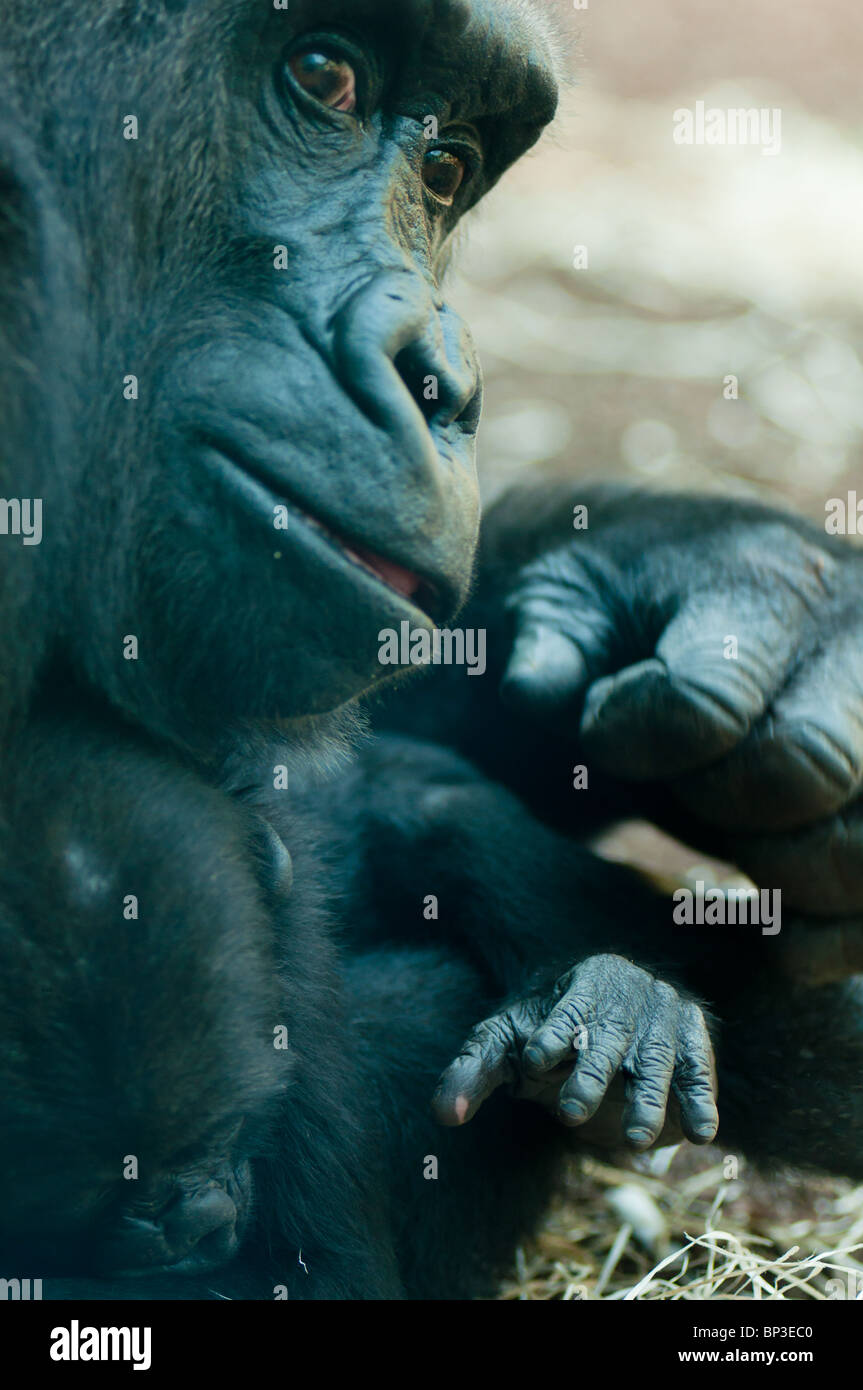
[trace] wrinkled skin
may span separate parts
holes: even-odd
[[[597,1115],[615,1078],[626,1077],[626,1096],[618,1131],[635,1150],[647,1149],[663,1138],[667,1143],[666,1112],[672,1090],[679,1102],[681,1132],[694,1143],[711,1142],[719,1125],[714,1097],[715,1069],[711,1042],[700,1007],[640,968],[617,956],[591,956],[558,980],[551,995],[526,998],[478,1027],[468,1039],[460,1056],[444,1074],[434,1103],[443,1123],[465,1123],[500,1084],[508,1083],[519,1097],[538,1101],[557,1114],[565,1125],[582,1128],[582,1137],[591,1139],[590,1121]]]
[[[754,506],[700,499],[643,499],[640,505],[640,548],[633,546],[630,501],[597,506],[596,531],[581,534],[522,569],[508,603],[516,632],[505,678],[505,699],[573,731],[588,762],[619,780],[666,784],[683,823],[696,826],[696,835],[741,864],[760,883],[781,888],[789,906],[821,915],[861,911],[863,901],[863,554],[801,522]],[[734,660],[725,656],[730,637],[738,643]]]
[[[538,136],[558,100],[547,41],[518,5],[420,0],[296,0],[286,12],[254,0],[126,4],[2,6],[2,38],[34,156],[59,189],[60,240],[79,252],[57,295],[78,316],[64,343],[65,404],[76,403],[55,462],[41,465],[51,591],[36,598],[42,643],[138,722],[207,759],[223,748],[231,724],[258,718],[294,719],[330,711],[383,678],[377,632],[404,619],[420,629],[454,612],[467,595],[479,523],[474,444],[481,397],[478,363],[467,330],[443,299],[438,283],[456,222]],[[319,50],[350,63],[357,83],[355,110],[332,109],[301,86],[290,63]],[[429,191],[441,154],[463,160],[465,176],[449,207]],[[53,211],[40,203],[33,211],[32,243],[43,240]],[[122,659],[124,635],[137,635],[142,663]],[[123,113],[138,117],[138,139],[123,139]],[[138,378],[138,399],[124,398],[128,373]],[[287,507],[287,529],[275,529],[275,508]],[[426,138],[426,117],[438,121],[437,139]],[[287,268],[276,269],[278,247],[286,248]],[[393,585],[393,565],[410,575]]]

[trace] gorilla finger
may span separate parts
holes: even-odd
[[[264,886],[276,899],[288,897],[293,885],[293,861],[289,851],[272,825],[262,816],[258,816],[253,831],[253,846],[259,858]]]
[[[762,887],[781,891],[781,907],[814,917],[846,916],[863,913],[863,803],[859,800],[840,815],[788,834],[751,837],[728,837],[727,854]],[[776,920],[765,934],[778,935],[782,920]]]
[[[731,621],[731,600],[713,604],[700,595],[675,616],[657,643],[655,656],[599,681],[588,692],[580,728],[586,749],[606,771],[630,780],[669,778],[701,767],[723,756],[743,740],[773,696],[793,658],[796,634],[780,627],[763,600],[744,604],[745,621]],[[734,605],[742,601],[735,592]]]
[[[516,1044],[516,1032],[511,1015],[501,1015],[482,1024],[470,1035],[458,1057],[444,1071],[432,1100],[433,1113],[442,1125],[458,1126],[471,1120],[485,1100],[501,1085],[514,1078],[513,1054]]]
[[[665,1041],[658,1040],[640,1047],[631,1060],[627,1058],[624,1063],[627,1072],[626,1101],[622,1121],[624,1136],[629,1145],[639,1151],[649,1148],[656,1142],[665,1124],[667,1104],[674,1071],[674,1049]]]
[[[716,765],[676,785],[675,794],[702,819],[725,826],[764,831],[795,829],[834,814],[863,789],[863,651],[855,661],[855,647],[831,647],[806,663],[773,702],[769,712],[741,744]]]
[[[505,703],[531,713],[563,713],[579,705],[590,683],[617,664],[625,625],[621,619],[619,602],[610,597],[622,587],[615,567],[607,559],[588,551],[584,542],[579,555],[571,547],[551,553],[523,572],[518,589],[507,604],[515,623],[514,644],[500,690]]]
[[[561,1089],[559,1100],[559,1114],[563,1123],[575,1126],[592,1117],[599,1108],[614,1078],[620,1070],[628,1049],[628,1040],[620,1033],[615,1034],[604,1028],[601,1035],[586,1051],[579,1053],[573,1071]]]
[[[565,706],[579,697],[589,684],[590,676],[587,664],[578,646],[566,634],[547,626],[531,626],[520,632],[515,642],[501,685],[501,699],[512,709],[531,714],[538,714]]]
[[[588,998],[574,993],[565,995],[552,1009],[542,1024],[531,1033],[525,1046],[522,1058],[527,1074],[539,1077],[558,1066],[572,1061],[577,1052],[585,1052],[589,1045],[588,1021],[594,1011]]]
[[[718,1130],[719,1118],[716,1102],[717,1075],[712,1043],[701,1011],[692,1005],[679,1045],[672,1087],[680,1107],[680,1122],[685,1137],[694,1144],[704,1144],[712,1142]]]

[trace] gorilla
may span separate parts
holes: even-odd
[[[489,1292],[519,1238],[536,1224],[558,1178],[569,1134],[549,1110],[571,1121],[584,1094],[595,1110],[593,1076],[566,1075],[578,1009],[610,1057],[631,1014],[631,1049],[668,1050],[666,1078],[636,1063],[630,1096],[611,1097],[605,1117],[585,1126],[587,1143],[617,1142],[623,1126],[641,1148],[657,1135],[673,1083],[671,1112],[696,1143],[714,1134],[710,1041],[695,1002],[608,949],[635,944],[622,925],[639,889],[623,872],[580,856],[456,756],[394,739],[349,777],[373,777],[380,801],[349,817],[331,814],[324,796],[265,817],[251,798],[226,796],[136,731],[69,707],[30,719],[8,768],[0,925],[3,1119],[0,1181],[15,1200],[4,1203],[0,1238],[5,1268],[42,1270],[48,1298],[442,1298]],[[389,866],[423,860],[444,902],[456,905],[441,935],[406,938],[414,883],[391,876],[382,905],[375,857]],[[506,890],[479,907],[476,893],[503,868],[462,834],[473,813],[489,812],[511,872],[545,876],[527,895],[537,926]],[[436,1081],[478,1018],[493,1015],[447,1075],[430,1109]],[[527,1075],[520,1075],[515,1038],[545,1051]],[[640,890],[659,942],[667,919]],[[583,903],[590,930],[574,930],[575,902]],[[594,954],[573,967],[575,941]],[[614,991],[614,1025],[604,1017]],[[482,1104],[505,1081],[512,1088]]]
[[[0,76],[10,97],[0,127],[0,378],[6,503],[40,500],[42,544],[2,536],[2,757],[0,1248],[5,1272],[44,1269],[49,1297],[433,1298],[487,1293],[517,1239],[535,1225],[572,1146],[713,1139],[717,1074],[724,1142],[762,1159],[861,1173],[861,1000],[856,983],[863,783],[863,556],[800,521],[752,504],[585,489],[568,480],[515,490],[480,524],[473,455],[482,384],[471,340],[440,291],[458,224],[553,119],[559,83],[556,39],[541,9],[521,0],[199,0],[115,0],[28,8],[3,0]],[[799,914],[796,955],[747,929],[675,928],[669,901],[579,843],[609,819],[637,813],[737,861]],[[457,615],[488,635],[491,669],[481,681],[449,668],[383,694],[382,632],[430,633]],[[588,790],[573,790],[573,766],[589,771]]]

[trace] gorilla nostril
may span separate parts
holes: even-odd
[[[477,381],[473,371],[453,372],[446,363],[437,360],[437,354],[427,350],[420,341],[403,348],[394,358],[394,366],[430,427],[434,423],[445,425],[460,421],[469,412],[477,396]]]
[[[381,428],[412,458],[422,455],[426,445],[418,433],[415,406],[419,408],[428,427],[441,430],[454,425],[463,433],[475,433],[481,394],[479,370],[473,345],[460,319],[445,306],[438,310],[426,284],[401,272],[381,272],[353,296],[334,318],[334,349],[336,373],[343,386],[370,419]]]
[[[440,393],[439,380],[433,372],[425,369],[415,346],[411,346],[398,353],[394,360],[396,370],[429,424],[437,414],[440,407]]]

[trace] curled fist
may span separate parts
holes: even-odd
[[[711,1142],[718,1128],[713,1051],[704,1017],[698,1005],[624,958],[611,954],[588,957],[565,974],[549,996],[529,996],[479,1024],[442,1077],[434,1099],[435,1114],[443,1125],[467,1123],[496,1088],[507,1084],[519,1099],[535,1100],[557,1114],[563,1125],[579,1129],[586,1140],[606,1146],[624,1141],[636,1150],[678,1141],[680,1133],[697,1145]]]
[[[781,888],[790,907],[822,916],[863,910],[863,553],[797,519],[751,504],[708,497],[610,495],[588,509],[587,529],[520,568],[507,600],[515,635],[502,692],[507,703],[576,737],[587,765],[625,781],[665,783],[672,831],[688,827],[703,846],[740,864],[763,886]]]

